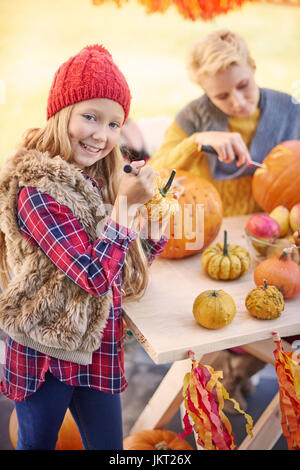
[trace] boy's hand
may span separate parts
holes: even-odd
[[[216,151],[218,155],[218,159],[222,162],[229,163],[235,160],[238,167],[242,166],[242,165],[251,163],[251,158],[246,145],[243,140],[239,133],[231,132],[227,132],[209,131],[207,132],[203,132],[197,133],[195,139],[195,143],[200,146],[203,145],[208,145],[213,147]],[[239,160],[234,159],[236,154]]]

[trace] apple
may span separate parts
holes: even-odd
[[[294,244],[298,247],[300,247],[300,233],[299,231],[295,231],[297,232],[294,232],[293,237]]]
[[[246,231],[250,236],[255,238],[257,240],[251,240],[252,244],[259,253],[264,254],[269,243],[273,243],[280,235],[281,230],[278,222],[268,215],[259,213],[251,215],[247,222],[246,227]]]
[[[293,206],[290,212],[290,225],[293,231],[293,232],[298,231],[300,230],[300,203],[297,203],[297,204]]]
[[[278,222],[279,225],[281,230],[280,233],[280,237],[283,237],[288,234],[290,227],[290,223],[289,221],[290,217],[290,213],[288,209],[284,206],[282,205],[278,205],[280,206],[275,207],[269,215],[271,217]]]
[[[284,237],[287,240],[291,242],[291,244],[293,244],[294,246],[295,242],[295,236],[297,237],[297,235],[295,235],[296,234],[298,233],[296,231],[295,234],[294,235],[292,234],[290,234]]]

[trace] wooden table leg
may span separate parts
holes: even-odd
[[[256,423],[253,429],[253,439],[249,436],[246,437],[239,447],[239,450],[271,450],[282,434],[281,413],[279,399],[279,391],[274,397],[259,419]],[[271,338],[270,340],[259,341],[243,346],[246,351],[264,361],[273,365],[275,365],[275,360],[273,352],[276,348],[274,342]],[[293,351],[291,344],[283,340],[282,343],[283,348],[286,352]]]
[[[277,393],[263,413],[258,420],[253,428],[253,436],[252,438],[248,435],[241,444],[237,450],[271,450],[278,440],[282,433],[281,419],[281,415],[279,399],[279,393]]]
[[[133,434],[138,431],[148,429],[163,429],[175,414],[179,408],[183,400],[182,391],[183,380],[186,373],[190,372],[191,368],[191,359],[185,359],[187,360],[178,361],[173,364],[160,384],[144,409],[131,429],[129,434]],[[196,359],[207,363],[211,362],[220,352],[215,352],[198,358]]]

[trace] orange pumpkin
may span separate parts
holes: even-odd
[[[84,450],[79,431],[75,422],[68,408],[57,438],[56,450]],[[14,409],[11,415],[9,423],[9,434],[12,445],[16,448],[17,443],[18,425],[16,410]]]
[[[284,298],[290,298],[300,294],[300,266],[291,259],[292,247],[283,249],[282,253],[279,254],[272,258],[266,259],[257,266],[254,272],[254,281],[257,286],[263,285],[265,280],[266,280],[268,284],[276,287],[282,294]]]
[[[203,251],[208,245],[214,241],[221,227],[223,214],[222,202],[219,194],[215,187],[207,180],[198,176],[182,170],[177,170],[173,184],[173,188],[178,194],[180,209],[175,215],[170,218],[168,235],[169,239],[161,256],[164,258],[183,258]],[[172,170],[167,169],[159,170],[160,176],[166,180],[169,176]]]
[[[136,433],[125,438],[123,444],[124,450],[194,450],[194,448],[186,441],[179,438],[176,433],[171,431],[165,430],[153,429],[155,430],[143,430]]]
[[[300,184],[300,140],[290,140],[277,145],[267,156],[263,162],[265,168],[260,168],[255,171],[252,180],[252,190],[254,198],[260,207],[269,214],[276,206],[283,205],[290,210],[295,204],[300,202],[300,194],[299,190]]]

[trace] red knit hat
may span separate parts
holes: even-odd
[[[95,98],[106,98],[117,102],[123,107],[125,114],[124,123],[128,116],[130,107],[131,95],[126,79],[122,73],[113,61],[111,54],[102,46],[97,44],[92,46],[88,46],[84,48],[76,55],[70,58],[60,66],[55,75],[49,94],[47,108],[47,120],[61,109],[72,104],[82,101]]]

